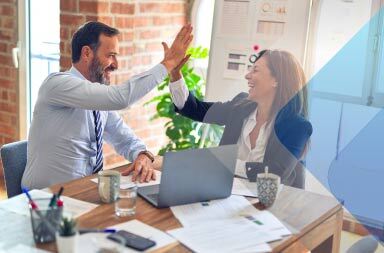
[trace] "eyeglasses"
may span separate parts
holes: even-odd
[[[258,53],[252,54],[251,54],[249,58],[249,62],[253,64],[265,53],[268,51],[266,50],[264,50]]]
[[[259,54],[252,54],[251,56],[250,54],[249,61],[250,63],[254,64],[257,60],[259,58]]]

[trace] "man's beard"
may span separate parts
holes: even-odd
[[[110,81],[106,79],[104,75],[103,76],[104,70],[96,56],[92,61],[89,67],[90,81],[93,82],[97,82],[102,84],[109,85],[110,83]]]

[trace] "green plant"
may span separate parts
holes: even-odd
[[[218,144],[222,134],[222,127],[215,125],[210,125],[205,138],[203,141],[203,134],[206,125],[187,118],[180,115],[175,112],[170,93],[169,93],[167,88],[170,81],[169,76],[156,88],[162,93],[155,97],[145,104],[157,103],[156,110],[156,114],[150,119],[153,120],[159,118],[167,118],[170,120],[165,123],[166,133],[170,141],[159,151],[159,155],[163,155],[167,151],[180,150],[193,148],[206,147]],[[193,93],[199,100],[202,100],[204,96],[203,91],[205,87],[205,80],[197,74],[191,64],[194,59],[203,59],[208,57],[208,49],[200,47],[189,48],[187,54],[191,55],[190,60],[182,67],[181,72],[189,91]]]
[[[63,217],[61,221],[59,229],[59,233],[60,235],[65,237],[75,235],[76,233],[76,223],[75,219],[66,217]]]

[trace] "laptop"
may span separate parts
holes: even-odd
[[[156,207],[160,208],[224,198],[229,197],[231,194],[236,162],[238,147],[237,145],[224,145],[218,147],[197,149],[165,153],[162,167],[161,184],[157,185],[142,187],[138,189],[138,194]]]

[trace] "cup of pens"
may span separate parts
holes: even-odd
[[[32,228],[34,240],[37,243],[43,243],[55,241],[55,234],[59,227],[62,215],[63,207],[56,205],[50,205],[51,198],[40,198],[38,199],[34,199],[32,203],[30,201],[29,206]]]
[[[63,188],[62,186],[57,194],[53,194],[51,198],[33,198],[26,187],[22,187],[22,192],[26,195],[28,199],[31,221],[32,228],[34,240],[37,243],[43,243],[55,241],[55,235],[59,227],[62,216],[63,210],[63,201],[59,198],[63,192]]]
[[[265,167],[265,171],[266,172],[257,174],[257,185],[258,197],[261,204],[268,208],[268,207],[272,206],[274,202],[277,197],[278,191],[280,184],[280,177],[277,175],[268,172],[268,166]]]

